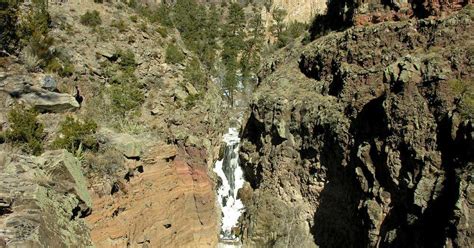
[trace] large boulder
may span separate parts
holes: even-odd
[[[33,78],[29,76],[19,75],[10,75],[5,77],[0,83],[0,91],[7,93],[10,97],[15,99],[36,109],[41,112],[63,112],[73,110],[78,108],[81,106],[72,95],[64,93],[60,93],[49,91],[55,89],[55,82],[51,81],[55,79],[47,79],[45,84],[45,76],[36,76]]]
[[[58,93],[47,91],[37,91],[31,93],[25,94],[20,97],[20,101],[27,104],[41,112],[63,112],[73,110],[81,107],[74,97],[68,94],[62,93]]]

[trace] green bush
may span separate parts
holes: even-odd
[[[467,119],[474,119],[474,81],[470,80],[465,81],[461,80],[455,79],[447,82],[458,101],[458,109],[461,115],[462,116]]]
[[[51,24],[51,18],[47,9],[48,4],[47,0],[32,0],[33,4],[32,8],[30,8],[28,12],[24,17],[19,25],[19,35],[23,42],[23,43],[27,43],[32,35],[36,33],[41,35],[46,36],[49,31],[49,28]]]
[[[114,63],[107,61],[101,64],[101,66],[103,69],[104,73],[109,80],[110,83],[117,84],[136,83],[137,79],[134,74],[136,67],[136,62],[134,53],[129,49],[127,50],[119,50],[115,52],[115,55],[118,59],[117,63]]]
[[[28,69],[35,71],[39,68],[45,68],[57,55],[54,49],[50,49],[54,44],[54,39],[48,34],[51,21],[50,15],[47,10],[47,0],[34,0],[33,5],[23,17],[18,25],[18,30],[17,34],[20,39],[20,46],[27,46],[23,51],[23,61]]]
[[[68,77],[73,75],[75,71],[75,68],[73,64],[69,62],[66,62],[63,66],[61,71],[59,73],[60,76],[64,77]]]
[[[141,6],[137,7],[137,12],[141,15],[148,19],[150,22],[154,23],[158,23],[164,26],[168,27],[172,27],[173,25],[172,21],[170,17],[170,14],[172,10],[172,7],[167,4],[161,4],[156,8],[155,9],[145,6]]]
[[[189,110],[193,108],[196,104],[202,97],[202,94],[197,94],[195,95],[188,95],[185,100],[185,106],[184,106],[186,110]]]
[[[102,19],[101,21],[100,13],[96,10],[92,11],[88,11],[83,15],[81,16],[80,20],[81,24],[86,25],[84,26],[94,27],[98,26],[102,24]]]
[[[10,124],[10,129],[6,131],[5,136],[6,141],[18,144],[23,144],[26,152],[36,155],[40,155],[43,150],[43,140],[44,134],[43,132],[44,128],[43,124],[39,123],[37,120],[37,112],[32,109],[27,109],[21,106],[17,106],[12,108],[8,114],[8,120]]]
[[[130,112],[134,113],[144,103],[145,97],[143,93],[137,84],[128,83],[126,84],[115,84],[111,86],[109,90],[109,94],[111,101],[111,107],[114,114],[119,116],[124,117]]]
[[[156,31],[164,38],[166,38],[168,35],[168,31],[166,27],[162,27],[160,26],[156,28]]]
[[[56,57],[56,53],[52,50],[50,48],[54,43],[54,39],[48,35],[46,34],[42,34],[39,32],[34,32],[32,36],[31,36],[29,40],[28,47],[30,50],[33,56],[36,56],[39,60],[40,58],[39,67],[44,68]]]
[[[116,53],[120,59],[119,62],[119,63],[125,71],[126,70],[135,70],[137,64],[135,59],[135,55],[132,50],[128,49],[126,50],[120,50],[117,52]]]
[[[44,69],[48,72],[52,73],[56,73],[61,76],[64,77],[72,76],[75,71],[75,68],[73,64],[69,61],[68,60],[64,61],[63,61],[57,57],[53,57],[53,58],[49,60],[46,64]]]
[[[463,117],[467,119],[474,119],[474,95],[471,91],[471,94],[466,95],[462,100],[460,104],[460,111]]]
[[[48,62],[45,68],[46,71],[49,72],[60,73],[58,72],[62,71],[62,65],[59,60],[58,58],[54,58]]]
[[[87,119],[83,122],[76,120],[71,116],[67,116],[65,120],[60,124],[60,136],[56,138],[53,142],[53,147],[58,148],[65,149],[69,151],[74,154],[79,150],[97,150],[98,144],[95,134],[97,129],[97,125],[92,119]]]
[[[205,74],[201,68],[199,61],[195,58],[194,57],[186,67],[183,73],[184,78],[187,82],[191,83],[194,87],[200,91],[202,91],[206,88],[207,78]]]
[[[137,8],[138,6],[138,4],[136,0],[129,0],[127,3],[127,5],[131,8]]]
[[[175,64],[183,62],[185,58],[185,56],[181,50],[176,45],[172,44],[169,44],[166,50],[166,63]]]

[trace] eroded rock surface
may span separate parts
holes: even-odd
[[[92,247],[89,230],[82,218],[90,213],[92,204],[91,198],[87,190],[87,182],[82,174],[80,162],[71,154],[64,150],[46,152],[41,157],[31,157],[16,155],[11,156],[0,152],[0,246],[13,247]]]
[[[95,247],[216,247],[219,229],[215,195],[212,182],[207,173],[207,167],[203,160],[207,152],[195,148],[179,149],[174,146],[167,145],[155,147],[146,156],[143,168],[126,182],[120,183],[119,190],[110,195],[101,196],[93,193],[94,205],[94,211],[87,219],[92,230],[91,234]],[[101,188],[97,184],[95,188]]]
[[[262,72],[262,77],[266,77],[259,87],[251,104],[251,112],[244,129],[241,156],[242,165],[251,187],[241,191],[248,211],[242,222],[245,244],[252,247],[274,246],[323,247],[472,247],[474,206],[471,201],[474,142],[472,115],[461,106],[464,97],[452,86],[459,82],[468,89],[473,86],[473,8],[469,6],[449,18],[377,24],[329,34],[304,47],[294,49],[286,56],[277,56]]]

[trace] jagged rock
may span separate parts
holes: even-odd
[[[45,170],[49,177],[60,179],[54,187],[60,187],[67,190],[71,193],[74,193],[85,205],[88,208],[92,208],[92,201],[88,192],[86,180],[81,171],[81,163],[70,153],[65,150],[58,150],[56,151],[48,151],[41,155],[37,160],[43,170]],[[81,209],[85,212],[89,210],[87,209]],[[71,190],[70,186],[74,187]]]
[[[365,207],[372,227],[370,232],[369,235],[370,243],[372,247],[376,246],[379,234],[379,231],[378,231],[383,220],[383,211],[382,207],[375,201],[373,200],[369,200],[365,202]]]
[[[472,81],[474,73],[467,51],[472,50],[466,41],[471,40],[474,33],[473,8],[467,7],[458,13],[443,19],[394,22],[348,29],[342,32],[333,32],[319,38],[305,46],[280,55],[263,65],[265,72],[250,104],[250,113],[243,130],[240,158],[244,173],[252,188],[253,198],[246,203],[247,211],[242,222],[244,244],[251,247],[278,246],[319,247],[350,247],[354,246],[375,247],[442,247],[449,243],[454,247],[468,247],[474,231],[470,216],[474,211],[471,183],[467,175],[472,174],[474,142],[471,120],[459,114],[458,104],[449,82],[453,80]],[[284,212],[285,205],[291,208],[302,206],[302,210],[294,218],[308,220],[310,229],[290,224],[286,226],[302,235],[310,235],[312,239],[296,239],[278,224],[282,222],[288,223],[287,216],[268,212]],[[278,124],[285,122],[285,136],[292,137],[293,143],[282,139],[283,129],[278,130]],[[288,107],[280,105],[286,100]]]
[[[389,82],[395,84],[399,83],[404,84],[408,83],[410,80],[417,81],[421,74],[421,70],[420,61],[416,58],[412,58],[411,56],[407,56],[387,67],[384,73],[384,78]]]
[[[90,213],[91,199],[87,190],[87,182],[82,174],[80,162],[71,154],[64,150],[48,152],[39,157],[28,157],[13,155],[0,172],[0,201],[3,205],[0,217],[0,240],[6,240],[6,247],[92,247],[88,227],[81,218]]]
[[[286,127],[286,122],[283,120],[281,120],[276,123],[276,129],[278,134],[280,138],[285,139],[287,138]]]
[[[111,59],[115,58],[116,56],[115,52],[112,47],[111,47],[104,45],[100,47],[97,50],[98,54],[110,60]]]

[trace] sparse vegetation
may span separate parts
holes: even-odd
[[[92,10],[94,11],[88,11],[83,15],[81,16],[80,20],[81,24],[82,24],[86,26],[93,27],[93,28],[98,26],[102,24],[102,19],[101,21],[100,13],[96,10]]]
[[[97,124],[91,119],[87,119],[84,121],[75,120],[72,116],[67,116],[65,120],[60,124],[59,136],[54,140],[53,145],[54,148],[60,148],[65,149],[69,151],[74,154],[78,154],[78,151],[87,150],[97,150],[98,144],[95,134],[97,128]]]
[[[109,147],[105,147],[97,152],[85,151],[84,156],[84,162],[85,172],[89,174],[89,176],[93,175],[101,178],[108,177],[115,178],[118,172],[124,168],[124,159],[122,153],[114,149]]]
[[[36,155],[42,154],[43,149],[43,140],[44,134],[43,132],[44,128],[43,124],[39,123],[37,119],[37,112],[33,109],[28,109],[22,106],[18,105],[11,109],[8,115],[8,120],[10,124],[10,129],[5,132],[5,141],[13,143],[22,146],[26,152]]]
[[[139,87],[135,84],[128,83],[124,84],[112,85],[109,90],[109,94],[111,99],[111,102],[113,113],[119,116],[124,117],[129,113],[136,114],[136,110],[142,105],[145,99],[143,93]]]
[[[111,24],[111,26],[116,28],[122,33],[127,31],[128,30],[128,26],[124,20],[123,19],[119,19],[117,20],[113,20]]]
[[[135,56],[134,52],[132,50],[128,49],[126,50],[120,50],[116,52],[119,58],[119,63],[123,70],[128,71],[134,71],[136,68],[137,62],[136,64]]]
[[[463,117],[467,119],[474,119],[474,81],[466,81],[456,79],[448,81],[448,83],[456,98],[458,106],[458,110]]]
[[[193,95],[190,95],[186,97],[185,102],[185,106],[184,106],[186,110],[189,110],[193,108],[196,104],[202,97],[202,94],[197,94]]]
[[[184,61],[185,57],[183,53],[178,46],[177,46],[173,44],[169,44],[166,50],[166,63],[175,64],[181,63]]]
[[[183,73],[183,75],[186,81],[192,84],[196,89],[200,91],[204,91],[206,88],[207,78],[205,74],[204,74],[199,62],[200,61],[195,58],[194,57],[186,67]]]

